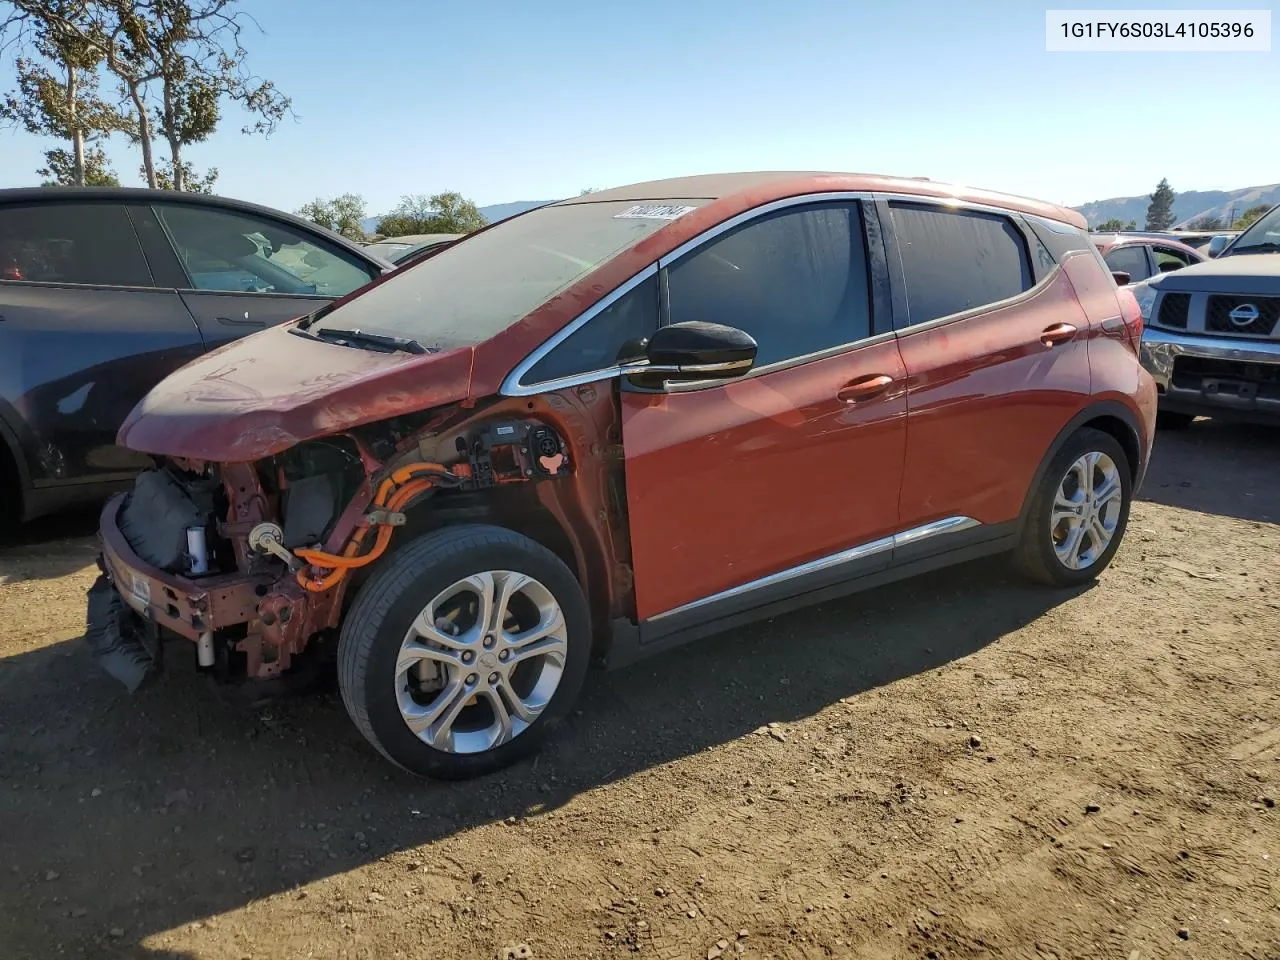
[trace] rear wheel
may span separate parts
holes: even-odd
[[[590,621],[586,600],[571,570],[550,551],[522,535],[498,527],[471,525],[436,530],[407,545],[362,587],[343,624],[338,656],[339,684],[349,714],[369,742],[395,764],[420,775],[459,780],[502,768],[535,751],[558,720],[569,712],[583,683],[590,656]]]
[[[1184,430],[1190,427],[1195,419],[1193,415],[1178,412],[1166,411],[1160,411],[1157,415],[1157,428],[1168,430]]]
[[[1074,434],[1053,458],[1033,498],[1014,557],[1019,570],[1034,581],[1056,586],[1075,586],[1096,578],[1110,563],[1122,539],[1129,514],[1132,488],[1131,467],[1122,446],[1106,432],[1085,428]]]
[[[19,473],[6,448],[0,442],[0,534],[10,533],[17,528],[23,513],[23,496]]]

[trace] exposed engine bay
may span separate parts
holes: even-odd
[[[492,489],[556,479],[570,474],[569,447],[558,431],[536,418],[473,421],[458,431],[424,429],[422,422],[374,424],[346,434],[308,441],[256,463],[219,464],[170,459],[139,475],[131,492],[115,497],[102,512],[102,575],[90,591],[86,638],[99,664],[133,691],[163,667],[164,641],[181,636],[193,642],[198,667],[224,680],[271,680],[305,665],[318,665],[332,649],[349,586],[389,550],[400,528],[428,525],[438,497],[458,505],[492,500]]]

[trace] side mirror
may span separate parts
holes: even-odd
[[[1229,244],[1232,238],[1225,235],[1217,235],[1211,238],[1208,249],[1208,257],[1214,258],[1220,255]]]
[[[1112,276],[1118,286],[1125,286],[1131,284],[1131,276],[1128,272],[1120,271],[1112,271]]]
[[[644,360],[624,365],[623,372],[628,375],[637,375],[647,379],[654,376],[663,380],[688,382],[703,380],[728,379],[747,373],[754,364],[758,348],[755,340],[743,330],[724,325],[697,321],[687,321],[658,328],[645,344]]]

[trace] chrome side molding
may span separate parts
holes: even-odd
[[[891,551],[896,547],[913,544],[939,536],[962,531],[982,525],[970,517],[955,516],[938,520],[789,568],[668,610],[649,618],[647,622],[654,622],[672,616],[708,606],[752,592]]]

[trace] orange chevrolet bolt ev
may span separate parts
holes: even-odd
[[[1041,202],[916,179],[817,173],[747,173],[657,181],[577,197],[502,221],[306,317],[227,346],[168,377],[133,410],[118,440],[156,463],[101,514],[102,576],[89,593],[87,638],[100,664],[134,690],[184,646],[201,669],[233,683],[302,680],[336,661],[342,697],[358,729],[389,760],[417,774],[457,778],[497,769],[534,750],[575,701],[592,658],[614,666],[757,618],[979,556],[1006,552],[1029,577],[1053,586],[1094,579],[1116,553],[1151,450],[1157,393],[1138,360],[1142,318],[1132,294],[1116,285],[1077,213]]]

